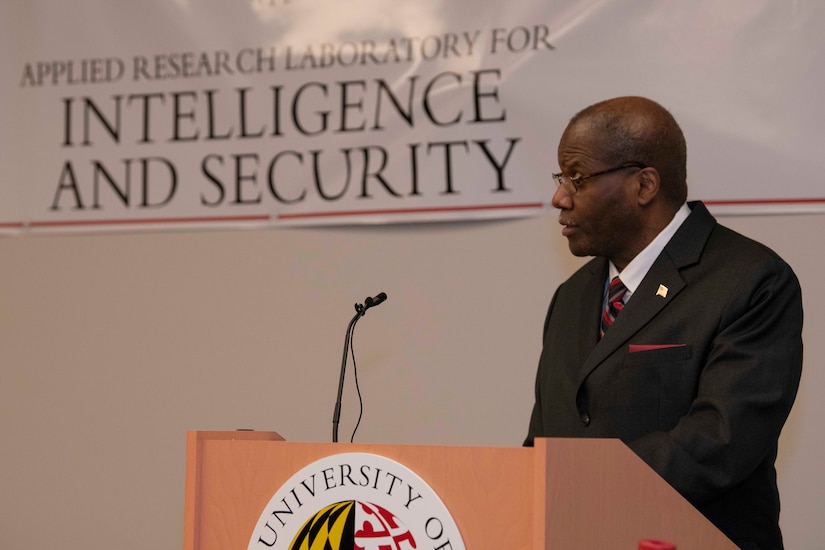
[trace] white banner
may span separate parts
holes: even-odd
[[[522,216],[543,212],[549,203],[559,135],[574,112],[598,100],[618,95],[646,95],[668,107],[683,126],[688,140],[690,197],[707,201],[717,212],[792,212],[825,210],[823,139],[825,79],[825,10],[818,0],[639,1],[537,0],[498,2],[415,0],[143,0],[136,2],[93,0],[14,0],[0,5],[2,79],[0,145],[0,231],[251,225],[378,223]]]

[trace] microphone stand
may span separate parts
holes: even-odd
[[[354,327],[358,320],[364,315],[372,300],[368,298],[365,305],[356,303],[354,306],[357,312],[348,325],[346,333],[338,388],[337,393],[337,399],[335,404],[332,423],[333,425],[332,438],[332,442],[338,442],[338,432],[341,410],[343,389],[344,385],[347,358],[350,346],[350,342]]]

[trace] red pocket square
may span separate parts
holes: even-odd
[[[683,347],[687,344],[629,344],[629,352],[632,353],[655,350],[671,348],[676,347]]]

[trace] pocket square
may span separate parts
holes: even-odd
[[[629,352],[632,353],[655,350],[686,346],[686,344],[629,344]]]

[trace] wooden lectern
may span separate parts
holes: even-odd
[[[678,550],[735,550],[736,546],[620,441],[609,439],[537,439],[533,448],[479,447],[287,442],[274,432],[237,431],[233,432],[198,431],[188,433],[187,446],[184,530],[184,550],[244,550],[264,508],[281,486],[296,472],[313,461],[338,453],[357,452],[381,455],[402,464],[422,478],[438,494],[454,518],[468,550],[526,549],[601,550],[635,550],[642,539],[660,539],[675,543]]]

